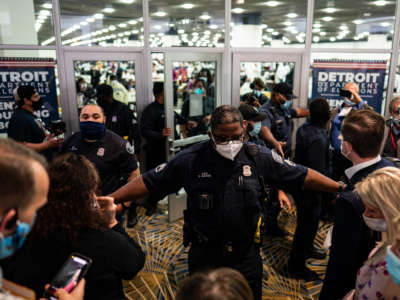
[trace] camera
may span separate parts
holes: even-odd
[[[339,95],[342,97],[350,98],[352,97],[352,93],[350,91],[342,89],[340,89]]]
[[[52,121],[50,127],[50,133],[54,134],[56,136],[60,135],[66,132],[66,124],[64,121],[60,120],[54,120],[56,121]]]

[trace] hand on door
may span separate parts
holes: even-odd
[[[164,128],[162,131],[162,135],[163,137],[167,137],[172,135],[172,129],[170,128]]]

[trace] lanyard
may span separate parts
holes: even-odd
[[[392,143],[395,150],[397,151],[397,146],[395,142],[393,134],[392,129],[390,129],[390,134]]]

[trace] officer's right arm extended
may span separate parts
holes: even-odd
[[[339,190],[340,184],[314,170],[309,168],[304,182],[304,186],[303,186],[305,189],[319,191],[324,192],[335,193]]]
[[[141,175],[130,181],[119,189],[108,196],[115,198],[115,203],[117,204],[122,202],[133,201],[140,198],[146,197],[149,195],[149,191],[144,183]]]

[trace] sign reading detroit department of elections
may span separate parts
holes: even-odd
[[[55,64],[53,59],[30,59],[20,60],[13,58],[0,58],[0,134],[6,134],[9,122],[12,116],[15,106],[15,102],[13,94],[13,90],[20,85],[30,85],[34,86],[44,103],[41,109],[34,114],[41,118],[44,123],[48,126],[52,120],[59,119],[55,77]]]
[[[370,105],[377,112],[381,114],[384,82],[387,64],[387,61],[366,61],[344,60],[315,60],[313,64],[312,78],[313,76],[312,99],[322,97],[328,100],[331,107],[335,107],[341,104],[343,100],[339,95],[339,90],[348,82],[354,82],[358,85],[360,97]]]

